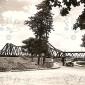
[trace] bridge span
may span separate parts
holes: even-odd
[[[27,49],[25,48],[22,47],[24,46],[17,46],[11,43],[7,43],[2,49],[0,52],[0,56],[3,57],[8,57],[6,56],[11,57],[15,57],[13,56],[17,57],[24,56],[29,56],[29,53]],[[64,57],[68,57],[77,58],[75,59],[79,58],[83,58],[85,61],[85,52],[83,51],[75,51],[71,52],[73,51],[69,52],[65,52],[60,50],[56,48],[52,45],[49,43],[48,42],[49,49],[48,47],[48,51],[50,51],[51,55],[51,57],[58,58]]]

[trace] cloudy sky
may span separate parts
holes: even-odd
[[[0,48],[1,50],[3,46],[7,43],[12,43],[16,45],[22,45],[22,40],[24,40],[30,37],[34,37],[33,32],[30,30],[28,29],[30,28],[24,25],[24,21],[29,17],[36,13],[37,11],[35,5],[39,4],[42,0],[0,0]],[[70,14],[65,17],[60,16],[59,12],[59,8],[53,8],[52,13],[54,14],[53,19],[53,26],[55,31],[52,31],[50,35],[49,41],[52,45],[61,50],[68,51],[79,51],[83,50],[84,52],[85,48],[80,47],[80,45],[82,42],[81,40],[82,36],[85,32],[84,30],[82,31],[81,32],[78,28],[75,32],[75,30],[72,30],[72,27],[78,17],[81,13],[83,9],[83,5],[82,5],[79,7],[73,8],[73,6],[71,11]]]

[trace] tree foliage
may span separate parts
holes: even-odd
[[[31,53],[32,56],[35,52],[35,47],[34,43],[35,39],[31,37],[30,38],[22,41],[25,45],[23,47],[28,49],[28,52]]]
[[[85,33],[82,37],[81,41],[82,39],[82,42],[81,47],[85,47]]]
[[[36,56],[38,57],[38,65],[40,61],[40,57],[43,57],[43,64],[45,60],[46,55],[47,56],[51,56],[51,52],[47,50],[49,50],[49,45],[45,42],[47,41],[42,40],[40,41],[39,39],[30,37],[30,38],[23,41],[23,42],[25,45],[23,47],[28,49],[28,51],[31,55],[32,59],[33,62],[33,57]],[[43,52],[44,55],[42,55]]]
[[[85,8],[84,10],[80,16],[78,17],[77,21],[74,25],[74,28],[72,29],[77,29],[78,27],[82,30],[85,29]]]
[[[37,39],[42,39],[40,40],[47,39],[48,39],[49,35],[49,34],[53,28],[52,25],[53,20],[52,17],[51,9],[50,2],[47,0],[44,1],[40,4],[36,6],[39,11],[33,16],[29,18],[31,20],[27,20],[26,19],[25,24],[27,24],[34,33]]]
[[[48,46],[47,48],[48,45],[44,44],[47,42],[45,41],[41,41],[40,43],[39,39],[34,38],[30,37],[30,38],[23,41],[24,44],[26,44],[22,47],[26,48],[24,47],[28,48],[29,54],[30,52],[33,56],[33,54],[36,55],[43,53],[46,55],[48,50]],[[40,44],[40,45],[39,46],[39,44]]]
[[[57,6],[61,8],[60,14],[63,16],[66,16],[69,12],[71,10],[71,6],[75,6],[74,7],[81,5],[79,4],[84,2],[82,0],[82,2],[78,0],[62,0],[62,2],[61,2],[58,0],[49,0],[54,4],[52,6],[56,7]],[[64,7],[63,8],[63,6],[64,6]]]

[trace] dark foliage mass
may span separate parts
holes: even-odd
[[[52,17],[51,9],[50,2],[47,0],[46,0],[41,3],[42,4],[37,5],[37,9],[39,10],[35,15],[29,18],[31,20],[27,20],[26,19],[25,24],[27,24],[34,33],[37,39],[42,39],[40,40],[48,38],[49,34],[53,28],[52,25],[53,20]]]
[[[74,28],[72,29],[77,29],[78,27],[82,30],[85,29],[85,8],[84,10],[80,16],[78,17],[77,21],[74,25]]]
[[[74,6],[75,7],[80,5],[81,1],[77,0],[62,0],[62,2],[61,2],[58,0],[50,0],[53,4],[54,2],[53,6],[56,7],[56,6],[61,7],[61,9],[60,13],[62,16],[66,16],[69,12],[71,10],[71,6]],[[62,5],[66,6],[65,7],[64,9]],[[83,3],[83,2],[82,1],[82,3]]]
[[[46,41],[37,39],[38,38],[34,38],[30,37],[30,38],[23,41],[23,42],[25,45],[23,47],[28,49],[28,51],[31,55],[32,59],[32,62],[34,57],[38,57],[38,66],[40,62],[40,57],[43,57],[43,64],[45,60],[45,57],[51,57],[51,52],[47,50],[49,50],[49,46]]]
[[[82,37],[81,41],[82,39],[82,42],[81,47],[85,47],[85,33]]]
[[[60,12],[60,14],[63,16],[67,16],[65,15],[69,14],[69,10],[66,8],[62,8]]]
[[[48,50],[48,46],[47,48],[48,45],[44,44],[47,42],[43,41],[39,41],[39,39],[34,38],[30,37],[30,38],[23,41],[24,45],[25,43],[24,47],[25,49],[25,47],[28,48],[29,53],[31,53],[31,55],[37,55],[43,53],[46,55]]]

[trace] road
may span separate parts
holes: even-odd
[[[43,70],[30,71],[14,72],[0,72],[0,85],[85,85],[85,69],[75,68],[67,67],[63,67],[62,65],[62,67],[57,69]]]

